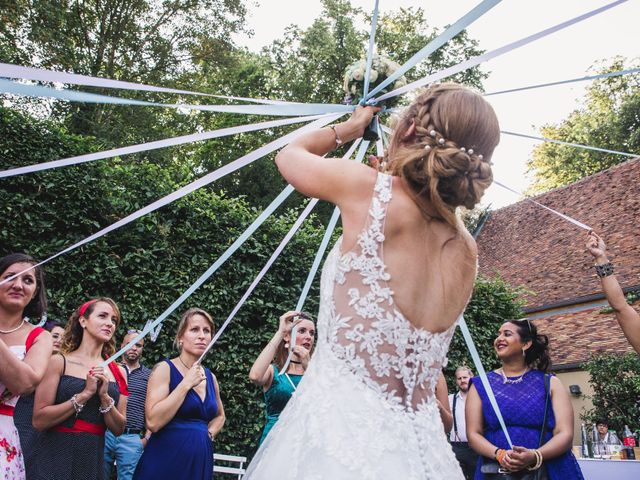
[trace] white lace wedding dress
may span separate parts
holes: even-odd
[[[301,383],[249,466],[245,480],[392,480],[463,480],[463,475],[445,436],[434,394],[439,373],[446,360],[446,355],[456,325],[439,334],[416,328],[395,308],[382,255],[385,216],[391,197],[391,176],[378,174],[367,223],[353,250],[341,255],[341,238],[326,259],[322,275],[317,347]]]

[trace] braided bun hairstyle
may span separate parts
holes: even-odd
[[[385,160],[391,173],[405,179],[424,211],[428,205],[436,211],[437,216],[453,227],[458,228],[454,210],[461,205],[471,210],[480,200],[485,190],[493,181],[490,160],[500,136],[498,121],[493,109],[483,97],[466,87],[452,83],[433,85],[423,93],[407,108],[398,122]],[[413,135],[407,131],[415,124]]]

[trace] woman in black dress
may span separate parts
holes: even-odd
[[[62,353],[53,357],[44,380],[36,390],[33,423],[38,430],[44,431],[40,439],[33,467],[34,479],[66,479],[101,480],[103,473],[104,434],[107,428],[118,436],[124,431],[127,393],[125,377],[120,367],[111,362],[106,369],[98,365],[115,351],[114,334],[120,320],[120,312],[114,301],[108,298],[101,297],[85,303],[71,316],[65,330]]]

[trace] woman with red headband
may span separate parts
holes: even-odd
[[[104,368],[99,364],[115,352],[114,333],[120,322],[120,312],[114,301],[108,298],[101,297],[85,303],[71,316],[66,326],[60,355],[53,355],[45,378],[36,390],[33,420],[34,427],[44,432],[40,439],[33,467],[34,477],[40,480],[51,479],[102,479],[103,468],[104,434],[107,428],[118,436],[124,431],[125,421],[127,387],[123,371],[113,362]]]
[[[39,327],[34,327],[25,317],[37,321],[44,313],[47,307],[43,271],[38,267],[33,268],[36,261],[28,255],[18,253],[8,255],[0,260],[0,474],[6,479],[25,479],[25,470],[23,456],[13,417],[15,406],[20,396],[31,394],[43,377],[52,352],[52,342],[50,334]]]

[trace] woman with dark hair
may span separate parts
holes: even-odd
[[[62,344],[64,332],[64,324],[54,320],[48,320],[44,326],[45,330],[50,331],[53,342],[53,353],[55,354],[59,352]]]
[[[573,411],[569,397],[560,381],[554,376],[547,373],[551,363],[548,351],[548,337],[537,334],[537,328],[527,319],[515,321],[507,321],[500,327],[498,336],[494,341],[494,348],[502,366],[495,371],[487,373],[488,379],[513,444],[511,449],[490,402],[487,392],[479,377],[474,377],[467,395],[465,412],[467,435],[470,446],[480,455],[474,479],[478,480],[500,478],[497,474],[499,468],[509,472],[523,472],[540,470],[538,478],[579,480],[583,478],[578,464],[571,451],[573,436]]]
[[[145,410],[147,429],[153,432],[134,473],[134,480],[154,480],[165,478],[174,480],[209,479],[213,478],[213,440],[224,425],[225,419],[218,383],[210,370],[200,365],[198,361],[212,339],[214,324],[212,317],[204,310],[192,307],[183,314],[178,326],[175,343],[180,355],[172,359],[166,359],[155,366],[148,382]]]
[[[400,115],[383,162],[387,169],[383,173],[363,164],[325,155],[335,148],[361,137],[379,108],[358,106],[347,121],[300,135],[278,154],[275,161],[285,180],[304,195],[328,201],[339,207],[344,232],[325,261],[321,282],[317,346],[301,384],[251,462],[245,479],[286,480],[314,476],[336,480],[366,478],[374,480],[391,478],[463,480],[463,476],[442,427],[435,389],[457,322],[470,297],[475,280],[477,257],[475,242],[455,213],[458,206],[473,208],[492,181],[490,160],[501,134],[494,110],[481,95],[459,84],[436,84],[425,90]]]
[[[33,478],[40,480],[66,479],[101,480],[103,473],[104,434],[107,428],[117,436],[124,431],[128,391],[123,370],[112,361],[106,368],[99,365],[115,352],[114,334],[121,320],[119,308],[111,298],[100,297],[83,303],[70,317],[66,326],[60,354],[52,356],[45,378],[36,390],[33,418],[33,427],[42,432],[34,456]]]
[[[43,270],[39,267],[34,267],[36,261],[28,255],[16,253],[0,258],[0,472],[6,479],[25,479],[25,469],[23,453],[16,428],[14,415],[17,402],[21,396],[30,396],[41,381],[44,375],[51,356],[52,346],[51,336],[40,327],[35,327],[27,321],[26,317],[37,322],[44,314],[47,305]],[[31,411],[27,411],[29,424],[31,419]]]
[[[252,366],[249,375],[250,381],[254,384],[262,387],[264,395],[266,423],[260,440],[261,444],[277,420],[280,414],[295,391],[308,365],[315,341],[315,325],[308,313],[289,311],[280,317],[278,329],[271,340],[264,348]],[[291,350],[291,360],[286,371],[282,371]],[[292,329],[296,327],[295,345],[290,345],[292,340]]]

